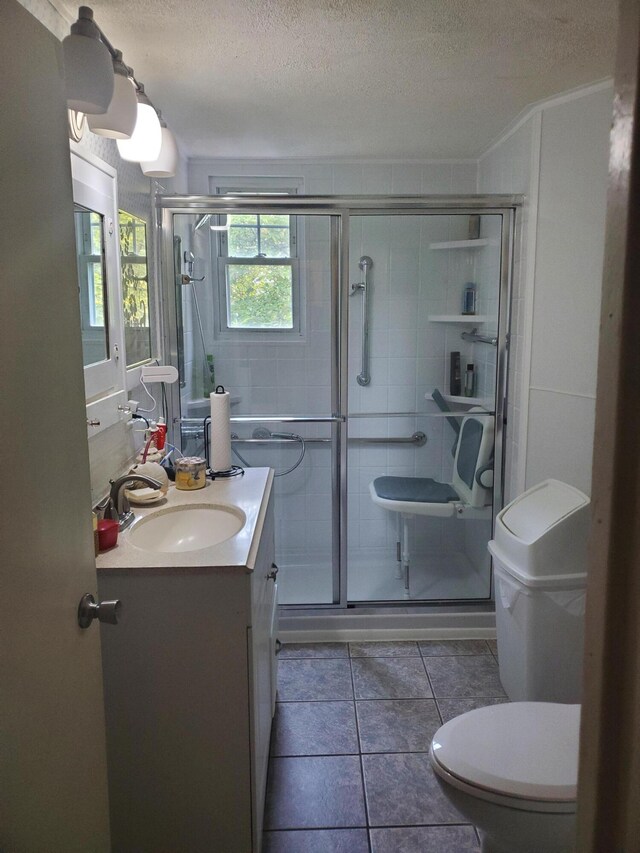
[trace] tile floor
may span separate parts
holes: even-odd
[[[429,742],[441,723],[472,708],[508,701],[498,679],[495,641],[446,641],[290,644],[283,647],[279,657],[278,700],[273,728],[265,817],[264,853],[479,853],[479,842],[474,828],[466,823],[440,791],[428,761]]]

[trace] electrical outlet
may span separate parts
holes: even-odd
[[[140,405],[138,401],[132,400],[128,400],[127,403],[128,406],[131,414],[136,414],[139,406]]]

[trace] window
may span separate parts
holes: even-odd
[[[217,236],[218,251],[219,307],[218,331],[224,336],[243,337],[260,333],[267,336],[274,333],[288,336],[301,334],[299,233],[298,217],[275,213],[266,214],[239,213],[226,216],[228,230],[210,232]],[[257,185],[250,186],[245,183],[216,188],[219,194],[288,194],[297,192],[297,186],[283,187],[281,179],[277,185],[268,186],[253,179]],[[224,222],[225,217],[217,217]]]
[[[294,330],[294,293],[297,277],[296,239],[293,218],[286,215],[268,214],[234,214],[229,216],[229,231],[220,233],[221,251],[221,269],[225,291],[225,324],[227,329],[274,330]]]
[[[123,309],[126,356],[126,364],[128,368],[149,360],[152,356],[152,349],[147,256],[146,222],[138,217],[120,210],[119,215],[119,230]]]

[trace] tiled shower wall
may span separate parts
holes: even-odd
[[[459,314],[465,281],[478,281],[478,314],[496,307],[497,280],[488,285],[495,263],[486,256],[498,249],[433,251],[431,243],[468,237],[468,217],[377,216],[351,218],[351,282],[360,281],[359,258],[366,254],[373,258],[371,308],[371,384],[362,389],[354,380],[360,369],[361,331],[361,295],[350,298],[349,371],[349,413],[384,416],[355,418],[350,422],[350,436],[409,436],[418,428],[429,436],[426,446],[349,444],[349,547],[381,549],[386,554],[395,554],[396,518],[373,504],[367,491],[370,480],[382,474],[423,475],[447,479],[451,477],[453,432],[439,417],[389,417],[386,413],[438,411],[425,397],[436,387],[447,392],[449,350],[460,350],[463,363],[473,359],[478,371],[478,394],[489,390],[484,375],[491,370],[491,347],[467,344],[459,339],[462,327],[429,322],[430,314]],[[197,259],[194,275],[206,279],[195,286],[203,324],[206,350],[214,355],[217,381],[230,388],[233,414],[330,414],[330,235],[327,217],[305,222],[305,342],[222,342],[216,339],[214,324],[215,305],[210,282],[216,278],[211,259],[209,228],[201,228],[190,244]],[[476,188],[476,164],[318,164],[294,162],[190,162],[190,193],[207,194],[218,178],[264,176],[302,179],[304,194],[401,194],[474,193]],[[297,561],[330,561],[330,446],[309,443],[304,461],[296,471],[277,480],[277,540],[281,551]],[[202,399],[205,388],[201,340],[194,314],[192,287],[183,289],[186,386],[183,390],[183,415],[205,413],[188,402]],[[282,450],[240,446],[245,459],[282,470],[298,458],[299,445]],[[422,520],[416,531],[415,549],[440,548],[455,540],[441,520]],[[295,424],[289,428],[306,436],[329,437],[325,427]],[[197,217],[177,226],[186,241]],[[247,438],[254,425],[234,429]]]

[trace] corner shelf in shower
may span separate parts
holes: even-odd
[[[490,246],[494,246],[498,245],[496,241],[484,238],[477,239],[457,240],[432,243],[428,247],[433,250],[464,249],[472,249]]]
[[[483,323],[490,322],[493,318],[487,315],[466,315],[461,314],[457,315],[428,315],[428,322],[453,323],[459,323],[479,325]]]

